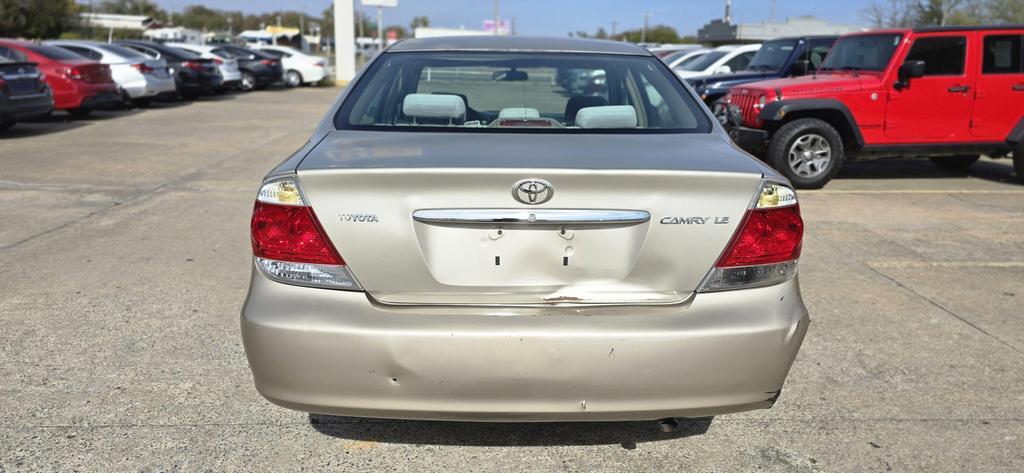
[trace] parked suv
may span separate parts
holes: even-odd
[[[809,36],[801,37],[782,38],[763,43],[761,48],[754,55],[745,69],[729,74],[691,77],[686,80],[698,93],[705,102],[716,112],[716,116],[724,117],[724,107],[719,107],[717,103],[735,86],[759,81],[805,75],[815,72],[822,63],[838,36]]]
[[[923,156],[944,168],[967,168],[983,154],[993,157],[1013,156],[1017,176],[1024,176],[1024,62],[1022,55],[1024,28],[995,27],[936,27],[913,29],[887,30],[847,35],[837,41],[816,75],[748,84],[732,89],[727,97],[729,108],[730,134],[740,146],[760,156],[801,188],[822,187],[837,173],[844,160],[902,156]]]

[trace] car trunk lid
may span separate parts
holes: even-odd
[[[761,181],[761,168],[713,135],[559,135],[345,132],[333,132],[304,161],[298,171],[299,181],[322,226],[364,289],[377,301],[392,304],[484,304],[517,305],[552,304],[665,304],[683,302],[698,286],[731,239]],[[532,203],[529,190],[540,190]]]

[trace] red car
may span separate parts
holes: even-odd
[[[747,84],[733,88],[729,94],[731,134],[735,141],[776,168],[800,188],[821,187],[837,172],[844,161],[907,156],[929,157],[941,168],[967,168],[982,156],[1005,157],[1012,155],[1018,177],[1024,178],[1024,28],[1003,26],[984,27],[938,27],[879,31],[851,34],[839,39],[815,75]]]
[[[95,109],[111,108],[120,102],[117,85],[113,80],[108,66],[91,60],[61,48],[20,40],[0,39],[0,57],[5,57],[11,60],[37,63],[39,70],[45,74],[47,83],[52,90],[55,110],[65,110],[76,116],[85,116]]]

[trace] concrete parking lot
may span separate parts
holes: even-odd
[[[24,123],[0,136],[0,471],[251,470],[540,471],[1024,471],[1024,186],[1015,183],[1009,161],[981,161],[967,175],[937,171],[928,161],[900,160],[849,165],[825,190],[800,193],[807,230],[800,279],[813,322],[781,398],[774,409],[683,422],[682,429],[664,435],[654,423],[540,424],[463,424],[311,416],[270,405],[255,392],[239,338],[238,316],[250,268],[248,217],[261,175],[301,145],[339,90],[331,88],[303,88],[223,97],[136,111],[99,113],[89,120]]]

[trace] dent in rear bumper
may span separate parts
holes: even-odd
[[[772,407],[807,330],[808,318],[795,280],[771,287],[696,296],[688,305],[667,307],[609,307],[590,309],[511,309],[394,307],[375,305],[362,293],[305,288],[272,282],[256,272],[241,316],[243,340],[258,391],[272,402],[296,410],[326,414],[397,418],[500,421],[630,420],[701,416]]]

